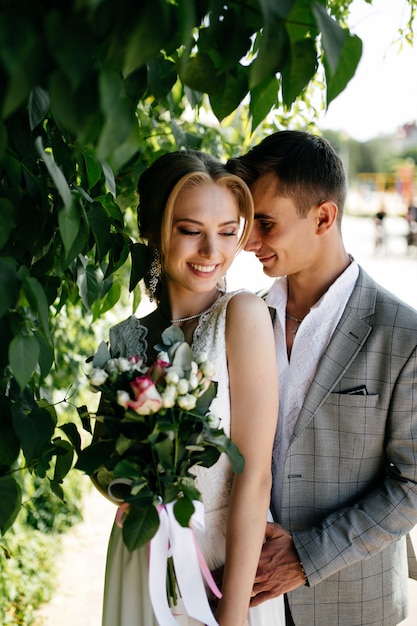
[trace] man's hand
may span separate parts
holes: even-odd
[[[251,606],[256,606],[265,601],[291,591],[306,583],[305,574],[301,566],[299,557],[295,549],[291,534],[278,524],[268,523],[265,535],[266,539],[261,554],[253,589],[254,596],[251,601]]]

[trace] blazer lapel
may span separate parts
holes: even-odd
[[[362,347],[372,328],[364,319],[373,314],[375,308],[376,292],[374,281],[360,268],[359,277],[343,314],[326,350],[319,363],[312,383],[307,393],[296,424],[291,441],[299,435],[334,388]]]

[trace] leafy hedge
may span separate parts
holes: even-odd
[[[45,483],[38,478],[32,478],[30,474],[24,474],[22,478],[22,488],[24,495],[24,505],[16,522],[7,534],[7,543],[0,552],[0,623],[4,626],[30,626],[35,623],[37,607],[51,599],[56,579],[56,557],[60,549],[59,535],[67,530],[82,519],[80,505],[83,495],[79,483],[74,476],[66,481],[66,502],[64,503],[56,497]]]

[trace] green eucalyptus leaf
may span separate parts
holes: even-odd
[[[18,515],[21,505],[22,495],[20,486],[10,475],[0,476],[0,500],[1,504],[0,509],[0,534],[4,534],[12,525]]]
[[[111,357],[110,351],[107,343],[103,341],[99,344],[96,354],[93,359],[92,366],[95,368],[103,369],[107,362]]]
[[[11,370],[21,389],[23,389],[29,381],[34,371],[39,359],[40,349],[38,342],[34,336],[16,335],[10,344],[9,349],[9,361]]]
[[[171,346],[178,344],[184,341],[184,334],[182,330],[178,327],[174,325],[171,325],[163,331],[161,337],[164,347]]]

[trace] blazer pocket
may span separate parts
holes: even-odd
[[[379,394],[373,394],[361,395],[342,393],[331,393],[326,400],[326,403],[332,405],[340,407],[372,408],[377,406]]]

